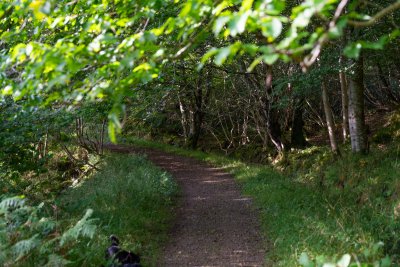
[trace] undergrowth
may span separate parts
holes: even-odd
[[[393,143],[383,149],[378,145],[373,146],[368,156],[353,155],[343,147],[341,159],[335,159],[327,148],[316,147],[290,152],[284,166],[264,166],[247,164],[221,156],[186,150],[162,144],[129,138],[127,142],[140,146],[150,147],[181,155],[193,157],[223,168],[232,173],[242,185],[243,193],[253,197],[260,212],[263,232],[270,247],[266,256],[267,263],[274,266],[320,266],[324,263],[341,261],[339,266],[348,266],[351,260],[353,266],[385,266],[399,262],[400,248],[400,179],[400,143]]]
[[[84,257],[76,257],[81,261],[75,262],[75,266],[98,266],[104,262],[105,249],[110,245],[108,237],[113,233],[121,239],[121,247],[141,255],[144,266],[156,266],[161,246],[165,240],[172,215],[173,199],[177,192],[177,186],[168,174],[155,167],[142,157],[131,155],[110,154],[107,159],[101,171],[74,188],[69,190],[58,199],[58,204],[65,218],[79,218],[87,208],[93,209],[93,217],[98,220],[98,230],[90,244],[78,244],[75,249],[77,254],[84,254]]]
[[[53,201],[48,200],[39,204],[22,196],[11,197],[7,194],[1,194],[0,199],[0,266],[100,266],[105,263],[105,251],[110,246],[109,235],[114,234],[120,238],[122,248],[140,254],[144,266],[156,266],[161,247],[166,238],[169,225],[173,215],[173,209],[174,197],[177,193],[177,186],[169,175],[157,168],[141,156],[111,154],[106,156],[99,171],[74,186],[66,189]]]

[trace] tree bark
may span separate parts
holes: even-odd
[[[188,128],[188,124],[187,111],[185,105],[182,101],[181,98],[178,92],[179,111],[180,109],[181,118],[180,120],[183,132],[184,139],[185,143],[186,144],[188,140],[188,132],[189,132]]]
[[[342,107],[342,128],[343,142],[346,142],[349,136],[349,119],[348,114],[349,116],[348,109],[349,104],[348,93],[348,85],[345,73],[342,71],[339,72],[339,76],[341,87]]]
[[[335,126],[334,124],[332,112],[329,102],[327,90],[324,80],[321,84],[322,90],[322,97],[324,110],[326,121],[329,136],[331,148],[332,152],[336,155],[340,155],[340,154],[335,134]]]
[[[368,151],[368,143],[365,123],[364,106],[364,95],[363,72],[363,56],[361,52],[359,59],[355,62],[355,66],[354,73],[350,78],[349,87],[349,126],[351,143],[352,151],[355,153],[359,153],[366,154]]]

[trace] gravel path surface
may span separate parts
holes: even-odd
[[[170,234],[170,239],[164,250],[164,255],[160,262],[159,266],[175,266],[179,267],[190,266],[265,266],[264,261],[265,252],[263,239],[260,233],[260,226],[256,212],[252,207],[251,199],[241,196],[240,191],[232,176],[217,168],[212,167],[195,159],[187,158],[151,149],[138,149],[130,146],[114,145],[107,145],[108,149],[118,152],[127,153],[137,153],[146,154],[149,160],[171,174],[178,182],[182,190],[180,204],[177,210],[177,216],[172,230]]]

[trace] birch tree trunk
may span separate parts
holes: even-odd
[[[346,142],[349,136],[349,115],[348,108],[349,104],[348,91],[348,85],[345,73],[342,71],[339,72],[339,76],[341,87],[342,107],[342,128],[343,142]]]
[[[364,154],[368,152],[368,143],[366,129],[365,125],[364,104],[364,95],[363,72],[363,56],[361,52],[359,59],[355,62],[355,66],[354,75],[350,78],[349,87],[349,126],[352,151],[356,153],[362,153]]]
[[[322,90],[322,97],[324,110],[326,121],[329,136],[331,148],[332,152],[336,155],[340,155],[335,134],[335,129],[332,112],[329,102],[327,90],[324,80],[321,84]]]

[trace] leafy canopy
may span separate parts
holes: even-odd
[[[221,1],[203,0],[170,1],[154,0],[131,1],[125,0],[92,0],[86,1],[72,0],[5,0],[0,3],[0,89],[3,97],[8,96],[29,106],[46,106],[51,105],[71,106],[85,100],[98,101],[110,100],[113,104],[109,117],[109,132],[115,141],[115,131],[121,128],[119,117],[124,110],[123,100],[154,79],[162,79],[162,70],[169,67],[172,62],[191,56],[190,52],[200,45],[206,46],[207,52],[197,60],[199,68],[211,59],[219,66],[237,55],[248,54],[255,60],[248,67],[249,71],[260,63],[273,64],[279,60],[296,60],[306,69],[315,62],[324,44],[330,40],[339,38],[343,33],[343,29],[354,21],[369,21],[374,18],[357,12],[358,1],[316,0],[306,0],[299,4],[295,1],[269,0],[225,0]],[[374,42],[360,41],[351,44],[344,50],[348,57],[358,57],[361,48],[381,49],[388,40],[398,37],[399,31],[393,31]],[[213,47],[212,44],[224,43],[223,47]],[[388,13],[398,8],[396,2]]]

